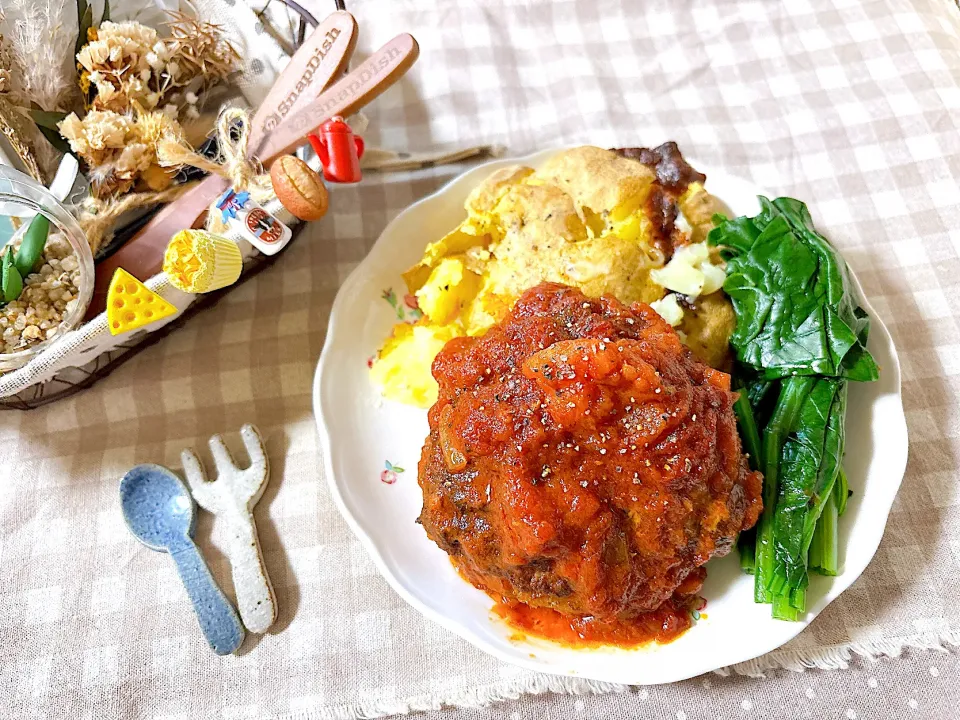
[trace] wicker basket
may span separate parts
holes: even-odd
[[[203,295],[189,295],[174,288],[162,272],[151,278],[144,284],[181,310],[176,315],[127,336],[114,337],[108,333],[105,312],[59,337],[22,367],[0,375],[0,409],[27,410],[67,397],[89,387],[141,351],[157,342],[180,327],[196,314],[213,305],[229,291],[278,260],[284,252],[268,257],[257,252],[244,241],[239,242],[245,249],[243,270],[237,283],[221,290]],[[5,134],[28,172],[41,182],[45,179],[33,159],[27,128],[14,128],[7,123],[2,125]],[[296,49],[305,36],[307,27],[318,23],[311,14],[296,3],[283,0],[299,17],[299,26],[291,48]],[[137,217],[115,232],[109,250],[115,249],[142,227],[153,213]],[[302,227],[277,201],[266,205],[266,209],[291,227],[295,241]],[[197,171],[187,171],[181,181],[198,176]],[[216,149],[209,144],[200,149],[212,152]],[[342,10],[344,4],[338,0],[333,5]]]

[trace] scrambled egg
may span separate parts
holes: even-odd
[[[422,260],[403,275],[409,290],[415,296],[423,317],[414,324],[399,323],[380,351],[370,373],[387,398],[427,408],[437,399],[437,386],[431,374],[432,360],[452,337],[480,335],[504,316],[522,292],[546,280],[579,287],[588,296],[611,294],[626,303],[648,302],[682,333],[692,350],[716,366],[727,362],[727,342],[735,320],[728,299],[717,291],[725,276],[719,259],[703,243],[719,204],[696,182],[677,201],[682,214],[677,223],[689,245],[679,247],[667,265],[662,251],[653,244],[651,222],[643,207],[657,180],[654,170],[639,162],[599,148],[586,146],[558,153],[538,170],[515,165],[496,171],[471,192],[465,203],[467,218],[453,231],[426,247]],[[683,294],[687,312],[668,290]],[[709,303],[690,302],[702,294]]]

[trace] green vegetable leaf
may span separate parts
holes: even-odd
[[[24,278],[31,273],[41,256],[49,234],[49,220],[43,215],[38,213],[31,221],[25,233],[15,258],[15,264],[20,276]]]
[[[762,456],[760,464],[764,475],[763,492],[763,511],[756,530],[755,591],[755,602],[772,602],[770,587],[774,579],[775,551],[774,523],[780,484],[781,451],[786,437],[797,427],[806,397],[810,394],[817,379],[807,376],[793,376],[780,383],[780,390],[775,409],[763,432],[761,447]]]
[[[843,512],[848,491],[841,465],[848,380],[869,381],[877,379],[879,370],[867,347],[870,320],[857,301],[847,266],[822,235],[817,232],[805,204],[790,198],[760,199],[761,212],[754,217],[726,218],[717,215],[707,241],[721,248],[728,274],[724,287],[734,306],[738,321],[730,342],[738,360],[735,374],[742,397],[735,406],[744,444],[754,454],[757,443],[758,429],[762,429],[760,468],[764,472],[763,511],[752,539],[746,532],[740,538],[741,565],[749,571],[751,542],[756,601],[772,603],[774,618],[794,621],[805,608],[809,571],[835,575],[838,565],[837,519]]]
[[[11,252],[9,251],[3,255],[2,265],[0,265],[0,289],[2,289],[2,296],[5,303],[17,300],[22,292],[23,286],[22,279],[16,267],[13,263]]]
[[[795,431],[788,436],[781,453],[779,493],[776,504],[773,533],[776,559],[774,573],[792,589],[801,589],[807,586],[807,557],[817,522],[839,474],[844,445],[844,421],[847,383],[842,380],[824,378],[818,380],[803,402]]]
[[[731,221],[718,216],[719,224],[709,234],[709,243],[721,246],[728,265],[724,289],[732,300],[738,321],[730,341],[739,361],[755,370],[761,379],[775,379],[798,374],[848,378],[854,380],[874,380],[878,374],[877,366],[865,346],[870,325],[865,313],[855,302],[846,266],[823,237],[815,231],[806,205],[790,198],[779,198],[773,201],[760,197],[762,212],[754,218],[741,217]]]

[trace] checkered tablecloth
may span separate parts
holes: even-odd
[[[616,691],[603,697],[521,699],[486,711],[446,710],[448,717],[620,715],[696,720],[709,717],[825,717],[940,716],[958,705],[955,658],[917,650],[873,669],[856,655],[896,654],[905,647],[951,647],[960,640],[960,503],[958,499],[960,319],[960,12],[948,0],[634,1],[438,2],[350,0],[361,27],[360,48],[373,48],[403,29],[420,40],[423,55],[407,79],[369,108],[368,144],[415,151],[487,143],[505,144],[513,155],[562,144],[654,145],[671,138],[689,155],[770,189],[809,201],[817,223],[843,251],[899,347],[911,444],[908,470],[879,551],[865,574],[794,641],[746,670],[814,665],[852,670],[768,671],[765,679],[714,675],[671,686],[630,690],[542,676],[501,664],[421,617],[389,589],[339,516],[326,489],[310,403],[310,386],[334,294],[391,217],[458,171],[447,167],[407,176],[367,177],[361,186],[332,189],[331,213],[304,233],[277,264],[91,389],[50,407],[0,415],[0,718],[353,717],[517,697],[527,691]],[[270,635],[248,639],[238,656],[219,658],[207,649],[170,561],[133,541],[120,517],[116,482],[135,462],[157,462],[177,468],[180,450],[249,421],[265,434],[274,474],[255,514],[281,614]],[[231,588],[219,527],[201,512],[197,537],[223,587]]]

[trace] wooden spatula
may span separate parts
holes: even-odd
[[[357,23],[350,13],[337,11],[326,18],[304,42],[291,59],[257,110],[251,122],[251,145],[255,145],[268,133],[315,98],[342,74],[354,52],[357,39]]]

